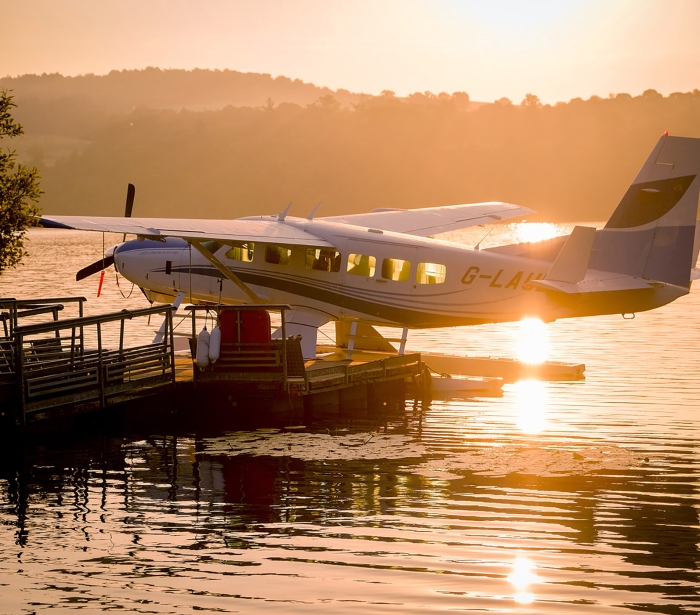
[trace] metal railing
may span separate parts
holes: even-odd
[[[2,325],[5,338],[11,338],[14,330],[18,325],[19,319],[23,318],[36,316],[44,314],[52,314],[54,321],[58,321],[58,314],[65,309],[65,304],[78,303],[78,317],[84,317],[84,303],[87,301],[85,297],[59,297],[57,298],[43,298],[20,300],[13,298],[0,298],[0,321]]]
[[[14,327],[12,341],[16,391],[20,422],[25,425],[29,415],[55,407],[97,401],[102,409],[107,406],[108,397],[131,390],[175,383],[175,362],[173,348],[173,307],[168,305],[137,310],[124,310],[116,313],[68,319],[60,321]],[[161,314],[167,322],[163,342],[124,348],[125,325],[129,321]],[[107,323],[119,323],[118,348],[107,348],[104,343],[103,329]],[[92,333],[97,347],[89,349],[85,346],[85,333]],[[0,349],[0,368],[6,353]]]

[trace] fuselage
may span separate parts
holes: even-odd
[[[263,242],[232,244],[205,243],[205,247],[246,285],[265,302],[288,304],[299,310],[311,311],[328,320],[360,320],[369,324],[423,328],[515,321],[529,316],[551,321],[561,318],[614,313],[631,313],[656,308],[686,293],[675,287],[660,285],[654,288],[568,296],[534,287],[533,282],[544,278],[551,266],[551,262],[500,254],[439,240],[330,222],[288,218],[283,222],[305,230],[335,247],[329,248],[287,245]],[[250,303],[250,298],[201,254],[184,240],[170,238],[163,243],[150,240],[131,240],[115,249],[115,266],[121,275],[141,287],[152,298],[166,300],[183,290],[192,301],[228,304]]]

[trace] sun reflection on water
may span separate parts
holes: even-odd
[[[545,383],[537,380],[525,380],[517,382],[513,386],[516,399],[516,423],[519,429],[528,434],[536,434],[540,433],[546,429],[548,425],[547,420],[547,392]]]
[[[518,354],[519,358],[522,362],[532,364],[541,363],[547,360],[549,353],[549,339],[548,330],[545,324],[540,320],[536,318],[526,318],[520,321],[518,345]]]
[[[528,242],[536,242],[546,240],[555,237],[565,235],[569,232],[563,226],[545,222],[522,222],[512,224],[517,243]]]
[[[513,572],[508,576],[508,580],[516,591],[514,598],[516,602],[523,604],[528,604],[534,602],[534,595],[528,590],[530,585],[539,582],[539,578],[535,571],[535,565],[528,557],[520,555],[515,560],[513,564]]]

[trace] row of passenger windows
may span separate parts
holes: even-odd
[[[307,269],[330,272],[341,272],[341,254],[332,249],[308,248],[305,254],[305,265]],[[391,258],[384,258],[381,264],[381,279],[404,282],[411,280],[411,263],[406,260]],[[377,269],[377,260],[374,256],[361,254],[349,254],[347,262],[347,270],[349,274],[366,277],[374,277]],[[444,283],[446,276],[446,265],[431,263],[418,263],[415,270],[415,282],[419,284],[435,284]],[[292,252],[291,248],[275,245],[265,245],[264,262],[280,265],[288,265],[291,260]],[[246,243],[232,248],[226,252],[226,258],[246,262],[253,262],[255,248],[254,243]]]

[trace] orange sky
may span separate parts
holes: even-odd
[[[222,68],[287,76],[329,87],[376,94],[387,88],[402,96],[417,91],[467,91],[473,100],[490,101],[505,96],[518,103],[528,91],[548,102],[625,92],[635,95],[651,87],[664,94],[700,88],[700,0],[494,0],[468,1],[446,0],[199,0],[0,0],[0,76],[53,72],[72,75],[151,66],[166,68]]]

